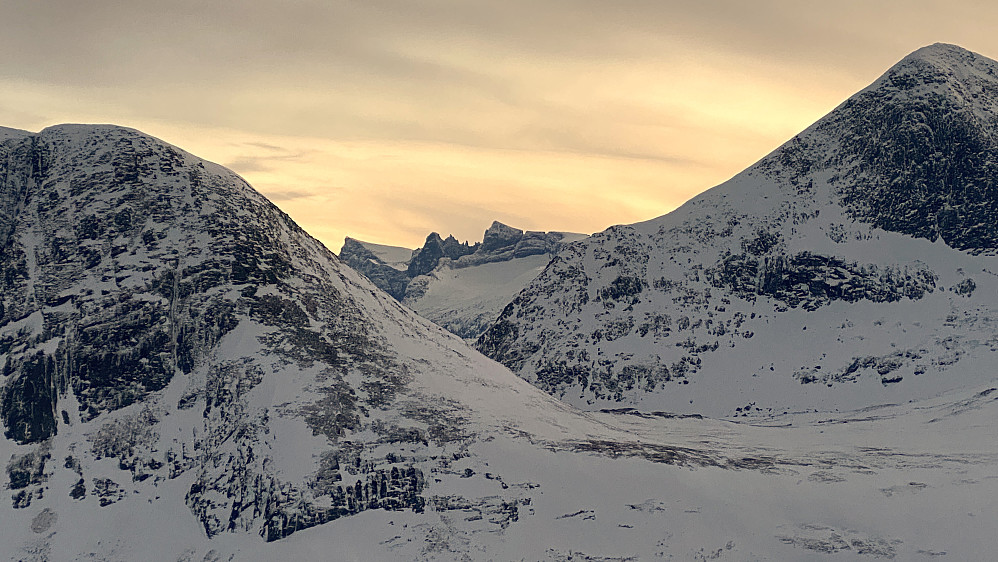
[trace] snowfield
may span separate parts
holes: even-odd
[[[889,405],[841,416],[797,414],[777,417],[761,425],[705,419],[664,419],[627,414],[582,414],[557,408],[538,397],[533,405],[508,412],[499,406],[499,422],[473,415],[471,427],[481,435],[454,460],[432,472],[425,512],[371,510],[267,543],[252,535],[227,532],[208,540],[183,501],[190,479],[127,485],[122,500],[101,509],[96,500],[76,502],[55,493],[70,487],[76,475],[61,469],[49,481],[50,494],[31,509],[1,511],[9,559],[72,559],[83,556],[109,560],[327,560],[612,560],[679,559],[683,560],[988,559],[996,546],[992,523],[998,515],[998,453],[994,448],[993,429],[998,410],[998,389],[990,386],[917,404]],[[54,438],[53,459],[77,452],[72,434]],[[92,478],[120,479],[122,470],[112,462],[94,465]],[[297,458],[309,460],[308,451],[321,451],[304,435],[284,447],[297,449]],[[472,382],[468,387],[474,407],[489,402]],[[442,457],[459,452],[445,447],[437,453]]]

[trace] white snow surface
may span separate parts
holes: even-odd
[[[358,240],[360,244],[370,251],[383,262],[393,268],[401,271],[405,271],[412,256],[413,250],[408,248],[386,245],[377,244]]]
[[[456,333],[477,332],[476,327],[489,325],[494,322],[503,308],[547,266],[551,258],[549,254],[536,255],[464,267],[454,267],[453,262],[446,260],[428,275],[416,277],[412,282],[426,288],[413,298],[414,291],[410,291],[403,303],[422,316]]]
[[[422,399],[459,401],[470,430],[480,433],[466,455],[435,474],[426,493],[457,500],[420,513],[371,510],[303,531],[267,544],[254,534],[224,533],[208,540],[183,501],[190,478],[129,484],[124,499],[101,509],[94,499],[76,503],[63,493],[77,476],[58,466],[49,479],[46,495],[23,510],[0,509],[4,556],[12,560],[478,560],[626,560],[630,559],[743,560],[988,559],[995,547],[992,523],[998,515],[998,454],[992,445],[998,393],[994,387],[972,389],[917,404],[887,405],[845,415],[797,414],[777,417],[760,426],[699,419],[647,419],[631,415],[581,414],[520,384],[501,368],[480,363],[472,375],[466,358],[417,344],[420,349],[460,376],[418,377]],[[52,440],[53,459],[80,453],[83,425]],[[88,467],[94,477],[120,478],[122,471],[111,461]],[[501,524],[504,506],[516,504],[517,520]],[[308,459],[309,447],[298,443],[296,457]],[[7,442],[4,455],[17,451]]]

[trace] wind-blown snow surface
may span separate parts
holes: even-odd
[[[551,258],[550,254],[541,254],[524,257],[457,268],[448,263],[440,265],[430,273],[416,278],[413,283],[419,284],[419,291],[412,291],[403,302],[415,312],[457,334],[476,337],[496,320],[506,304],[544,270]]]
[[[517,234],[516,242],[530,241],[530,236],[545,242],[526,252],[514,243],[487,251],[482,250],[458,260],[443,260],[429,273],[414,278],[407,289],[403,303],[419,314],[469,341],[473,341],[495,322],[506,305],[541,273],[551,260],[554,252],[569,244],[588,237],[581,234],[558,232],[543,233],[531,232],[525,238],[521,230],[511,229]],[[485,243],[490,241],[489,232],[502,224],[494,223],[492,228],[486,232]]]
[[[950,394],[934,401],[879,408],[847,416],[787,415],[758,427],[711,420],[580,412],[542,392],[464,345],[459,339],[408,311],[353,272],[234,174],[132,130],[108,126],[59,126],[34,134],[16,134],[0,143],[3,184],[0,190],[0,346],[2,370],[0,458],[7,460],[5,485],[0,493],[0,557],[13,560],[440,560],[803,559],[942,556],[980,560],[993,550],[998,475],[992,436],[998,392],[991,385]]]
[[[993,358],[998,342],[998,143],[998,63],[956,47],[936,44],[913,53],[871,85],[760,162],[667,215],[639,224],[615,227],[567,248],[510,306],[478,342],[479,349],[537,385],[575,405],[591,409],[632,405],[646,411],[697,412],[713,416],[741,416],[812,410],[834,411],[932,397],[948,390],[987,383],[996,377]]]
[[[376,256],[383,263],[399,271],[405,271],[408,267],[409,262],[412,258],[413,250],[408,248],[376,244],[368,242],[359,241],[359,243]]]

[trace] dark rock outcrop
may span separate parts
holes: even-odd
[[[438,233],[434,232],[427,236],[424,246],[414,251],[407,270],[410,279],[421,275],[428,274],[436,268],[442,258],[447,258],[451,260],[457,260],[462,257],[473,253],[480,248],[478,243],[471,247],[467,242],[461,244],[452,235],[442,240]]]
[[[452,332],[464,338],[476,338],[498,313],[500,305],[474,306],[460,312],[450,310],[442,311],[436,306],[433,311],[420,310],[420,301],[429,289],[435,271],[442,267],[452,270],[510,261],[533,256],[555,255],[564,244],[565,233],[525,231],[495,221],[484,233],[483,242],[472,244],[458,242],[452,235],[443,240],[436,232],[430,234],[421,248],[414,250],[404,271],[386,263],[361,242],[347,237],[339,256],[342,261],[365,275],[379,287]],[[469,285],[464,292],[473,293],[478,289]],[[519,290],[523,285],[517,285],[514,290]]]
[[[398,300],[404,298],[406,288],[410,279],[408,272],[399,270],[386,264],[377,256],[358,241],[348,237],[345,241],[339,255],[341,261],[364,275],[380,288]]]

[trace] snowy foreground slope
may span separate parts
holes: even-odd
[[[485,232],[482,241],[473,245],[459,243],[453,236],[443,239],[436,233],[430,233],[423,247],[415,250],[374,244],[347,238],[339,255],[341,261],[364,274],[379,287],[395,297],[413,311],[469,341],[473,341],[495,322],[503,308],[545,268],[555,254],[565,245],[587,237],[577,233],[524,231],[495,221]]]
[[[527,380],[577,406],[592,409],[623,407],[718,416],[746,416],[810,410],[836,411],[930,397],[952,389],[987,383],[996,376],[994,356],[998,339],[998,62],[950,45],[932,45],[909,55],[872,84],[758,163],[665,216],[634,225],[614,227],[567,248],[503,312],[499,320],[477,341],[477,347]]]
[[[998,517],[998,465],[993,438],[998,392],[993,385],[977,385],[930,400],[839,415],[797,414],[768,418],[765,426],[624,412],[587,414],[558,401],[409,311],[337,259],[233,173],[135,131],[111,126],[63,125],[34,134],[0,129],[0,385],[0,457],[6,464],[0,499],[0,558],[14,560],[645,560],[930,559],[987,559],[997,546],[992,524]]]

